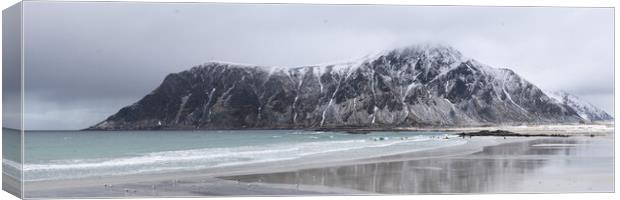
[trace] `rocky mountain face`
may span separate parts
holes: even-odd
[[[322,66],[309,66],[290,68],[251,66],[221,63],[209,63],[178,73],[169,74],[160,86],[134,104],[123,108],[115,114],[89,129],[110,130],[158,129],[224,129],[247,128],[352,128],[358,127],[375,128],[425,126],[462,126],[496,124],[534,124],[580,122],[611,118],[607,114],[597,109],[582,109],[567,97],[560,101],[550,96],[509,69],[493,68],[462,56],[460,52],[450,47],[437,45],[418,45],[393,50],[355,62]]]
[[[558,102],[574,109],[580,117],[586,121],[592,122],[595,121],[612,121],[614,117],[612,117],[604,111],[574,95],[568,93],[564,91],[557,91],[555,92],[545,92],[548,96],[554,99]]]

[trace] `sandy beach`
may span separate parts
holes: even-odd
[[[372,156],[362,159],[346,160],[348,159],[289,161],[273,162],[211,169],[154,174],[140,174],[121,176],[45,181],[33,181],[25,183],[26,198],[51,197],[79,198],[94,197],[152,196],[265,196],[298,195],[369,195],[392,194],[440,194],[481,193],[543,193],[588,192],[614,192],[613,174],[613,131],[593,137],[580,133],[567,138],[545,137],[474,137],[462,145],[392,155]]]

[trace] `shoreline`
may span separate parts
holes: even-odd
[[[467,157],[484,151],[488,148],[497,148],[506,144],[525,144],[532,141],[549,139],[592,140],[614,140],[613,126],[599,126],[595,129],[579,126],[575,126],[568,129],[564,125],[556,127],[509,127],[527,133],[539,134],[542,128],[549,132],[558,132],[567,133],[575,137],[563,138],[535,137],[509,137],[505,138],[492,136],[469,138],[465,144],[406,152],[401,152],[388,155],[372,155],[361,159],[343,160],[335,159],[329,160],[319,159],[315,160],[307,159],[300,163],[296,162],[301,160],[289,160],[250,164],[239,166],[216,167],[216,168],[142,174],[120,175],[100,177],[91,177],[75,179],[40,181],[26,181],[24,185],[25,194],[27,198],[46,197],[91,197],[114,196],[128,196],[127,192],[121,192],[128,188],[134,188],[135,192],[128,195],[145,196],[172,196],[176,197],[187,196],[219,195],[238,196],[250,195],[254,196],[262,194],[270,196],[307,194],[311,195],[356,194],[374,194],[376,193],[348,188],[319,186],[315,185],[302,185],[303,191],[294,184],[255,182],[244,182],[231,177],[240,177],[261,174],[274,174],[320,168],[324,169],[342,166],[378,164],[380,163],[429,160],[439,160],[460,157]],[[212,188],[207,192],[193,193],[194,188]],[[491,130],[496,127],[477,127],[465,130],[472,130],[478,129]],[[162,193],[154,193],[151,187],[169,191]],[[584,137],[594,132],[601,137]],[[456,135],[463,128],[447,132]],[[184,188],[174,186],[177,184],[189,186],[189,188]],[[220,188],[220,191],[213,191],[214,188]],[[109,188],[109,184],[115,186]]]
[[[155,181],[189,178],[195,177],[197,173],[201,177],[215,177],[241,175],[252,173],[265,173],[292,170],[313,167],[319,167],[334,166],[350,164],[359,164],[376,161],[376,159],[389,158],[400,155],[410,155],[410,157],[419,157],[416,159],[424,159],[432,157],[448,156],[471,153],[482,150],[484,147],[489,146],[512,142],[520,142],[535,139],[533,138],[513,138],[506,140],[499,138],[493,138],[477,137],[464,144],[430,149],[425,149],[386,155],[376,155],[360,159],[346,160],[329,160],[311,161],[298,164],[293,160],[277,161],[251,164],[239,166],[229,166],[206,169],[189,170],[174,172],[148,173],[142,174],[120,175],[101,177],[90,177],[74,179],[34,181],[25,181],[25,190],[30,190],[34,191],[43,189],[47,190],[61,188],[65,185],[69,185],[82,187],[101,186],[105,184],[126,184],[134,182]]]
[[[435,194],[446,194],[483,192],[487,193],[524,192],[538,191],[543,193],[556,192],[606,192],[613,191],[613,183],[607,179],[614,173],[594,171],[590,173],[576,173],[575,176],[583,176],[580,184],[571,179],[565,180],[564,176],[556,177],[556,173],[564,174],[564,169],[570,173],[571,168],[555,168],[555,173],[521,177],[513,172],[507,175],[503,174],[506,163],[513,170],[531,173],[545,169],[545,164],[539,161],[566,163],[560,159],[567,158],[564,154],[577,148],[590,149],[592,144],[611,142],[613,148],[613,136],[592,138],[586,137],[558,138],[549,137],[543,138],[526,138],[514,137],[503,139],[497,137],[478,139],[473,139],[469,144],[364,159],[327,163],[322,162],[308,163],[301,165],[279,165],[275,163],[264,163],[262,167],[257,165],[245,170],[231,168],[218,170],[202,170],[173,173],[133,175],[122,177],[107,177],[72,180],[40,182],[36,184],[26,182],[25,189],[26,198],[51,197],[100,197],[104,196],[119,197],[133,196],[138,197],[185,197],[208,196],[275,196],[298,195],[365,195],[430,193]],[[435,189],[416,192],[396,190],[387,184],[378,185],[375,181],[368,182],[368,176],[374,175],[377,180],[386,178],[392,181],[412,172],[422,172],[422,177],[437,181],[434,176],[443,176],[451,174],[460,177],[465,173],[468,177],[455,183],[468,179],[479,180],[478,176],[504,177],[508,175],[525,183],[518,183],[498,181],[488,183],[500,184],[500,189],[487,191],[477,188],[471,190],[460,188],[445,191],[435,188],[444,184],[442,179],[429,185]],[[321,176],[322,179],[355,177],[360,176],[354,181],[343,182],[331,180],[330,184],[317,184],[318,176],[327,172],[332,174]],[[533,149],[544,153],[540,155],[534,154],[532,158],[526,157]],[[528,184],[541,183],[546,182],[545,187],[537,188]],[[611,166],[603,162],[596,167],[606,169]],[[576,184],[576,190],[567,190],[569,184]],[[405,165],[414,171],[405,174]],[[490,170],[500,175],[484,175]],[[455,171],[451,173],[441,172],[447,168]],[[358,182],[365,186],[348,186]],[[113,187],[108,187],[103,184],[112,183]],[[361,174],[351,175],[353,171],[357,171]],[[471,176],[470,172],[483,174]],[[562,186],[553,190],[554,185]],[[613,162],[613,155],[610,159],[604,158]],[[370,188],[370,182],[376,184]],[[514,146],[519,151],[513,152]],[[299,181],[294,177],[302,177]],[[584,158],[574,158],[578,161]],[[426,173],[432,174],[427,178]],[[512,184],[520,186],[514,188]],[[451,181],[449,185],[456,184]],[[539,178],[548,176],[551,178]]]

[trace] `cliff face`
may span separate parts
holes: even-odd
[[[383,127],[440,126],[530,123],[589,122],[592,118],[583,118],[572,105],[549,97],[546,93],[508,69],[496,69],[463,57],[461,53],[450,47],[422,45],[398,49],[356,62],[323,66],[309,66],[294,68],[275,68],[218,63],[209,63],[178,73],[168,75],[159,87],[134,104],[126,107],[90,129],[117,130],[148,129],[218,129],[243,128]]]

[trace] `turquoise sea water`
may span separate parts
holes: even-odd
[[[467,141],[458,139],[446,140],[440,138],[455,136],[440,132],[374,132],[367,134],[349,134],[336,132],[303,131],[295,130],[228,130],[224,131],[25,131],[24,179],[28,181],[65,179],[130,174],[168,172],[184,170],[209,169],[209,168],[309,158],[330,158],[339,157],[352,159],[383,155],[462,144]],[[18,158],[4,156],[3,167],[14,168],[14,174],[19,166]]]
[[[2,156],[3,158],[18,162],[21,161],[21,137],[20,132],[19,130],[2,128]]]

